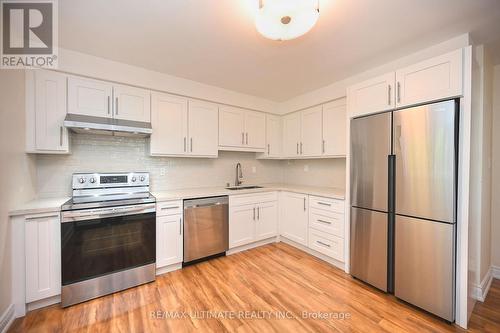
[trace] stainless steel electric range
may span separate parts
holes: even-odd
[[[64,307],[141,284],[153,281],[155,277],[156,241],[155,198],[149,193],[149,173],[82,173],[73,175],[72,180],[73,195],[71,199],[62,206],[61,227],[62,298],[61,302]]]

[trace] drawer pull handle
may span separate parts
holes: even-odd
[[[179,209],[181,207],[177,206],[173,206],[171,207],[162,207],[161,210],[175,209]]]
[[[331,207],[329,206],[333,206],[329,203],[319,202],[317,202],[319,205],[327,206]]]
[[[331,225],[332,223],[332,222],[319,219],[316,221],[323,223]]]
[[[315,241],[319,244],[325,246],[329,248],[331,247],[331,245],[324,243],[320,241]]]

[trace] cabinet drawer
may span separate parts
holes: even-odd
[[[308,244],[310,248],[321,253],[340,261],[344,261],[344,239],[319,231],[313,229],[309,229],[309,233]]]
[[[175,200],[177,201],[172,201],[158,202],[156,206],[156,215],[159,216],[163,216],[179,214],[183,214],[183,201],[181,200]]]
[[[310,196],[310,208],[314,208],[337,213],[344,214],[344,201],[342,200],[328,198],[320,197]]]
[[[278,201],[277,192],[266,192],[262,193],[255,194],[233,195],[229,196],[229,202],[230,206],[238,206],[250,204],[254,204],[274,201]]]
[[[344,239],[344,216],[343,214],[324,211],[313,208],[310,210],[309,221],[309,227],[314,229],[328,233]]]

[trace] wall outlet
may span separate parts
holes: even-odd
[[[165,167],[161,167],[163,168],[160,168],[160,176],[165,176],[167,171],[166,172],[166,168]]]
[[[252,166],[252,173],[256,173],[257,171],[257,170],[256,166]]]
[[[303,166],[305,167],[303,168],[304,172],[308,172],[309,171],[309,167],[307,164]]]

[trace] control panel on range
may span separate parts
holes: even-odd
[[[72,185],[73,189],[93,188],[112,187],[137,186],[149,186],[149,173],[143,172],[137,172],[135,173],[111,173],[107,174],[99,173],[85,173],[73,174]]]

